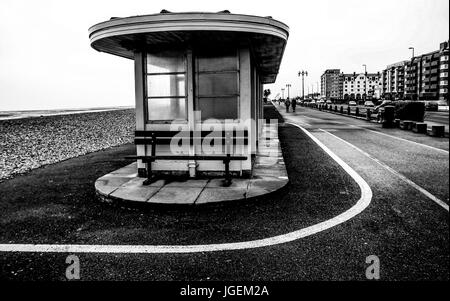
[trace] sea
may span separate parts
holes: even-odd
[[[117,110],[131,109],[135,107],[129,106],[120,106],[118,107],[113,107],[91,108],[64,109],[44,110],[33,110],[11,111],[0,111],[0,120],[5,120],[18,119],[38,117],[52,116],[61,115],[76,114],[93,112],[97,112]]]

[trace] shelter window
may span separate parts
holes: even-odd
[[[238,54],[236,50],[214,50],[208,49],[207,51],[197,53],[195,59],[195,85],[196,89],[195,102],[195,106],[196,110],[201,111],[202,120],[211,119],[238,119],[239,83],[239,65]]]
[[[186,56],[185,52],[179,51],[165,51],[157,53],[148,53],[146,56],[146,85],[147,107],[147,119],[150,121],[161,121],[186,120],[187,101],[186,84]]]

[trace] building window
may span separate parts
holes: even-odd
[[[148,53],[146,56],[146,74],[147,120],[152,121],[161,121],[186,120],[187,99],[186,94],[186,53],[179,51],[166,51],[157,53]]]
[[[209,119],[238,119],[239,83],[239,65],[238,54],[236,50],[218,50],[212,51],[208,48],[208,52],[203,53],[201,52],[197,53],[195,61],[195,74],[196,84],[195,107],[196,111],[201,111],[202,116],[202,120]]]

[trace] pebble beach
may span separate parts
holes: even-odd
[[[5,120],[0,120],[0,182],[17,175],[39,167],[100,150],[132,142],[135,128],[135,113],[133,109],[118,110],[86,113]]]

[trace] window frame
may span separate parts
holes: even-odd
[[[198,59],[201,55],[200,51],[194,51],[192,58],[193,60],[193,68],[192,73],[194,91],[193,100],[193,107],[195,111],[200,111],[200,104],[199,100],[202,98],[208,98],[212,99],[219,98],[236,98],[236,114],[235,118],[227,118],[223,119],[215,117],[210,117],[206,119],[198,120],[195,122],[204,122],[212,119],[217,120],[222,124],[226,120],[238,121],[240,117],[241,105],[240,99],[241,91],[240,81],[241,75],[241,61],[239,48],[236,47],[230,50],[230,53],[233,53],[235,58],[235,70],[231,70],[211,71],[212,70],[204,71],[199,71],[199,59]],[[236,89],[237,93],[233,94],[213,95],[206,96],[204,95],[199,95],[199,78],[201,74],[225,74],[227,73],[236,74]]]
[[[143,68],[144,96],[145,124],[161,124],[180,123],[184,124],[188,122],[188,90],[189,82],[188,84],[190,70],[188,70],[188,55],[187,50],[168,50],[171,51],[179,51],[183,56],[184,72],[148,72],[148,55],[157,54],[166,51],[152,52],[143,52]],[[156,76],[159,75],[184,75],[184,96],[149,96],[148,83],[148,76]],[[150,120],[148,114],[149,116],[149,101],[152,99],[169,99],[167,98],[178,99],[184,99],[184,106],[185,104],[184,113],[184,118],[170,119],[166,119]]]

